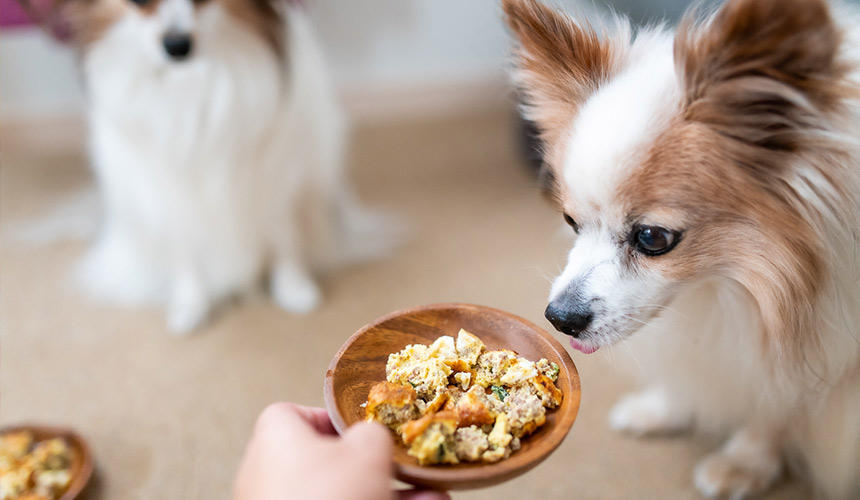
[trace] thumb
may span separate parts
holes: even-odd
[[[348,429],[343,437],[343,443],[350,448],[360,450],[365,459],[375,461],[390,466],[392,455],[392,435],[385,427],[377,423],[365,422],[361,422],[355,424]]]

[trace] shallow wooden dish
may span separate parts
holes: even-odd
[[[65,439],[74,454],[71,466],[72,480],[69,486],[58,500],[72,500],[78,497],[90,480],[93,470],[93,462],[89,448],[84,440],[77,434],[69,429],[49,426],[31,425],[17,425],[0,428],[0,434],[19,431],[28,431],[32,433],[36,441],[60,437]]]
[[[519,317],[503,311],[483,306],[453,303],[423,306],[392,313],[362,328],[349,338],[332,360],[325,378],[325,400],[333,425],[341,433],[349,426],[364,419],[364,403],[372,385],[385,379],[385,367],[388,355],[414,343],[429,343],[442,335],[455,335],[462,327],[481,338],[489,349],[508,348],[533,361],[544,357],[559,364],[560,370],[557,385],[565,395],[561,407],[548,413],[546,424],[522,441],[522,447],[507,459],[494,464],[472,463],[452,465],[420,466],[401,443],[396,443],[394,457],[397,478],[410,484],[444,490],[478,488],[500,483],[524,473],[544,460],[561,444],[575,420],[580,402],[580,383],[575,365],[562,345],[541,328]]]

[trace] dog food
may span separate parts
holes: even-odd
[[[63,439],[59,438],[36,441],[32,433],[25,431],[16,431],[0,435],[0,500],[55,500],[65,492],[72,480],[71,466],[74,453]]]
[[[506,458],[520,447],[521,440],[545,423],[547,411],[559,407],[564,396],[555,384],[560,366],[543,358],[534,363],[509,350],[488,350],[478,337],[461,329],[455,339],[450,336],[441,336],[430,345],[416,344],[409,345],[399,352],[390,354],[386,366],[386,380],[371,387],[365,407],[367,419],[382,423],[394,431],[421,465],[469,462],[496,462]]]

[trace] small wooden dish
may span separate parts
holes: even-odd
[[[72,481],[64,493],[60,496],[58,500],[73,500],[79,496],[89,482],[93,472],[93,462],[89,448],[84,440],[77,434],[69,429],[49,426],[31,425],[15,425],[0,429],[0,435],[10,432],[27,431],[32,433],[36,442],[54,438],[63,438],[73,451],[73,457],[70,469],[72,476]]]
[[[533,434],[523,439],[521,449],[513,453],[509,458],[493,464],[479,463],[466,463],[455,465],[420,466],[402,444],[396,442],[394,456],[397,478],[413,485],[443,490],[479,488],[503,482],[526,472],[548,457],[563,441],[576,418],[580,401],[580,381],[575,365],[562,345],[549,334],[532,323],[504,311],[477,305],[452,303],[422,306],[392,313],[362,328],[349,338],[332,360],[326,373],[324,394],[327,408],[335,428],[341,433],[349,426],[365,419],[364,403],[372,385],[386,379],[385,367],[388,355],[414,343],[428,344],[443,334],[455,336],[461,327],[482,339],[489,349],[508,348],[533,361],[543,358],[556,362],[560,368],[557,384],[565,396],[559,409],[548,412],[546,423]]]

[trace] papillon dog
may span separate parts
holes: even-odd
[[[745,498],[765,491],[790,469],[806,474],[816,491],[828,498],[860,499],[860,215],[860,11],[821,0],[729,0],[713,13],[690,12],[674,32],[660,26],[634,30],[619,17],[604,21],[576,19],[534,0],[503,0],[508,24],[518,39],[516,81],[525,94],[524,114],[540,128],[546,166],[554,179],[560,210],[576,237],[565,268],[552,285],[545,314],[554,327],[571,337],[572,347],[587,354],[624,340],[648,386],[618,402],[609,415],[610,426],[639,436],[696,428],[727,433],[725,444],[698,464],[693,475],[694,484],[707,497]]]
[[[103,218],[97,241],[81,267],[81,278],[97,296],[127,304],[151,303],[166,306],[169,329],[184,333],[200,325],[219,301],[254,287],[262,277],[267,279],[275,302],[286,311],[302,313],[313,309],[321,299],[314,273],[344,262],[377,256],[391,245],[381,219],[358,205],[344,177],[344,121],[311,26],[301,7],[285,0],[67,0],[63,10],[77,45],[87,94],[91,158],[103,205]]]

